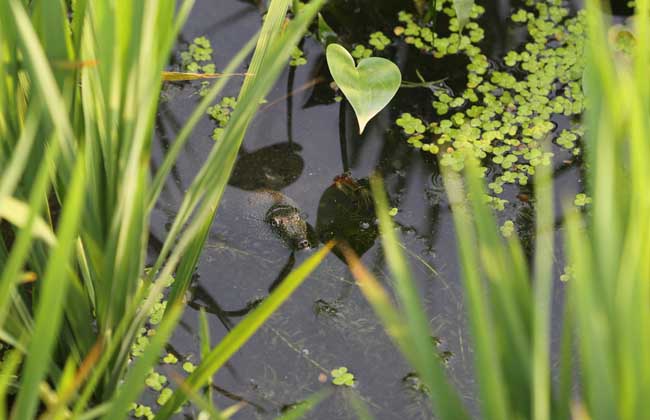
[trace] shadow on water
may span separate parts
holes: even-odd
[[[390,106],[371,121],[363,135],[358,134],[355,117],[345,100],[337,103],[321,45],[309,37],[301,43],[308,65],[287,69],[252,123],[237,160],[189,293],[189,307],[170,347],[179,358],[199,357],[197,313],[202,308],[209,316],[212,342],[219,341],[321,243],[333,239],[346,241],[385,285],[390,285],[368,187],[368,176],[377,171],[385,180],[391,205],[399,209],[394,219],[401,232],[403,246],[420,289],[441,356],[445,358],[449,375],[470,407],[476,407],[471,350],[465,322],[453,223],[435,157],[408,146],[393,121],[406,111],[430,121],[437,118],[431,106],[434,89],[460,90],[466,82],[466,58],[457,55],[436,61],[403,43],[394,43],[387,53],[399,66],[406,81],[446,79],[430,87],[401,89]],[[356,286],[342,258],[335,251],[214,379],[214,402],[221,408],[240,401],[247,403],[234,419],[270,419],[324,386],[318,376],[342,365],[354,373],[358,384],[355,391],[364,399],[378,419],[432,419],[428,401],[410,367],[402,359]],[[205,34],[213,43],[217,68],[223,68],[227,61],[260,26],[259,1],[199,0],[182,35],[186,41]],[[335,0],[323,12],[329,23],[339,31],[343,44],[365,43],[372,32],[392,33],[398,10],[412,3],[403,1]],[[156,208],[149,247],[155,252],[181,201],[182,196],[212,146],[212,124],[207,117],[199,125],[175,167]],[[158,161],[199,99],[192,84],[167,86],[156,124],[156,142]],[[495,0],[487,3],[483,24],[487,35],[481,46],[492,61],[523,41],[522,34],[508,27],[506,17],[518,2]],[[534,194],[528,185],[505,190],[512,203],[500,217],[513,220],[530,256],[534,251]],[[581,162],[558,152],[555,174],[559,197],[574,194],[579,188]],[[328,402],[318,406],[308,419],[353,419],[344,391],[337,390]],[[272,206],[280,206],[289,229],[271,225]],[[299,249],[286,232],[304,232],[308,237],[309,249]],[[232,86],[225,96],[236,94],[238,86]]]

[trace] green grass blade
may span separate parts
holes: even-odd
[[[415,352],[415,348],[412,342],[412,338],[407,327],[407,322],[391,301],[390,296],[373,274],[369,272],[352,250],[344,246],[339,246],[342,251],[359,288],[369,302],[380,319],[387,333],[395,343],[411,365],[416,366],[419,361]]]
[[[551,174],[552,168],[548,165],[538,165],[536,172],[535,186],[536,204],[536,237],[534,275],[534,296],[533,354],[532,358],[533,368],[533,419],[538,420],[546,420],[550,418],[550,403],[551,399],[550,388],[550,328],[551,306],[553,274],[553,243],[554,229],[553,188]]]
[[[48,60],[29,19],[22,5],[16,0],[8,0],[15,24],[19,34],[18,40],[22,48],[31,79],[45,105],[45,108],[58,135],[54,137],[60,142],[62,156],[64,160],[63,166],[67,164],[71,169],[74,146],[74,135],[65,111],[67,107],[51,70]],[[65,166],[61,170],[65,174]]]
[[[379,222],[382,243],[387,262],[394,280],[394,286],[402,312],[407,324],[416,362],[414,366],[425,382],[432,389],[431,396],[436,412],[444,419],[458,419],[467,418],[467,414],[462,405],[459,396],[448,383],[442,364],[436,354],[426,313],[419,298],[419,294],[396,234],[391,217],[388,212],[388,203],[381,180],[378,176],[372,176],[370,183]]]
[[[131,404],[141,393],[146,385],[144,379],[158,361],[161,353],[183,311],[183,305],[177,304],[172,307],[156,330],[156,333],[143,353],[130,367],[123,384],[120,385],[115,399],[111,405],[110,410],[103,415],[102,419],[109,420],[125,417]]]
[[[51,359],[51,353],[57,339],[57,335],[62,319],[70,260],[74,250],[76,236],[85,197],[85,168],[83,159],[79,159],[76,164],[66,197],[65,204],[57,233],[58,243],[52,250],[41,286],[41,290],[36,311],[34,332],[29,343],[25,366],[21,374],[20,392],[15,404],[15,417],[21,419],[33,418],[36,412],[38,401],[38,394],[33,391],[39,388],[41,382],[47,373]]]
[[[375,420],[371,413],[366,403],[355,393],[350,392],[352,393],[348,393],[348,399],[358,420]]]
[[[452,172],[445,172],[443,177],[447,193],[452,207],[463,279],[472,337],[475,348],[475,370],[479,384],[479,393],[482,404],[482,411],[485,418],[494,420],[510,418],[508,399],[506,395],[507,389],[504,382],[497,344],[492,332],[496,328],[490,309],[490,303],[486,294],[481,271],[481,262],[477,253],[477,240],[473,222],[466,202],[465,189],[459,175]],[[467,179],[471,186],[480,183],[479,178],[470,174]],[[465,166],[472,165],[472,161],[468,159]],[[480,204],[474,200],[475,207]],[[475,196],[475,200],[479,200],[480,196]]]
[[[7,406],[6,406],[8,394],[11,387],[15,387],[18,380],[17,373],[20,364],[22,360],[22,353],[18,350],[14,349],[8,353],[0,366],[0,420],[4,420],[8,418],[7,410]]]
[[[315,393],[305,400],[300,403],[295,407],[286,413],[276,418],[275,420],[296,420],[304,418],[305,415],[326,398],[331,394],[328,390],[323,390]]]

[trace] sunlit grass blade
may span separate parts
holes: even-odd
[[[537,420],[548,420],[551,414],[550,371],[550,329],[552,286],[553,278],[553,241],[554,231],[553,190],[550,164],[548,165],[538,165],[536,172],[535,187],[535,192],[537,200],[536,211],[536,237],[534,275],[534,308],[532,361],[533,365],[533,418]]]
[[[163,161],[157,171],[153,180],[149,200],[149,207],[152,209],[174,164],[196,125],[204,116],[207,109],[213,102],[229,81],[231,76],[225,76],[219,80],[209,89],[204,97],[194,110],[177,136],[174,142],[166,153]],[[255,45],[256,37],[252,37],[231,60],[223,72],[229,75],[236,70],[250,53]]]
[[[123,382],[117,391],[116,396],[111,405],[110,410],[101,419],[108,420],[125,417],[131,404],[140,394],[145,386],[144,378],[158,361],[164,347],[172,333],[177,321],[182,313],[184,307],[180,304],[177,304],[172,307],[158,327],[155,334],[141,356],[137,358],[129,370]]]
[[[328,397],[332,393],[328,390],[323,390],[315,393],[284,414],[280,416],[275,418],[275,420],[296,420],[301,419],[315,407]]]
[[[201,355],[201,359],[204,359],[209,354],[211,347],[212,349],[210,334],[210,329],[208,320],[206,312],[204,308],[201,308],[199,315],[199,323],[200,325],[199,330]],[[206,389],[205,393],[208,400],[212,402],[212,378],[210,378],[206,385]]]
[[[65,293],[67,287],[69,264],[74,251],[75,241],[85,197],[85,167],[82,159],[78,159],[65,199],[65,205],[57,231],[58,243],[52,250],[42,283],[41,290],[35,315],[35,322],[34,333],[31,337],[25,362],[25,366],[21,373],[20,392],[16,401],[15,410],[15,418],[31,418],[36,414],[38,394],[32,391],[38,389],[48,370],[51,359],[51,354],[56,341],[63,314]]]
[[[395,306],[394,306],[388,293],[375,277],[362,263],[353,251],[344,245],[339,246],[361,291],[372,306],[375,312],[381,320],[386,331],[410,363],[415,366],[418,361],[405,319]]]
[[[38,214],[41,210],[44,204],[44,198],[48,191],[50,185],[49,174],[51,164],[57,161],[58,151],[58,147],[54,144],[47,152],[39,167],[30,192],[28,207],[31,211],[27,212],[28,217],[22,229],[19,231],[8,258],[4,262],[0,279],[0,326],[6,327],[5,322],[7,312],[10,306],[8,303],[14,294],[14,287],[17,281],[18,276],[28,258],[32,243],[34,226],[38,219]]]
[[[19,228],[26,228],[29,222],[30,216],[30,208],[28,204],[12,197],[5,195],[0,203],[0,219],[6,220]],[[31,229],[34,236],[42,240],[51,246],[55,245],[57,241],[56,237],[49,224],[39,217],[35,217]]]
[[[473,222],[466,202],[465,189],[459,174],[447,171],[444,175],[445,187],[452,207],[458,245],[465,297],[469,314],[471,332],[475,349],[475,370],[478,381],[483,413],[486,418],[495,420],[505,418],[510,418],[507,391],[504,381],[496,340],[492,332],[496,327],[490,309],[490,302],[485,290],[481,267],[481,260],[478,254],[477,246],[482,245],[477,240]],[[472,190],[482,190],[476,169],[466,177]],[[475,163],[468,159],[466,167]],[[473,201],[474,206],[480,205],[478,201]],[[475,196],[474,200],[480,200],[481,196]]]
[[[382,244],[387,263],[393,278],[393,285],[396,292],[400,310],[407,326],[409,337],[409,342],[413,347],[414,366],[423,380],[432,389],[431,398],[436,411],[442,418],[457,419],[467,418],[467,414],[462,405],[458,395],[449,384],[443,367],[435,351],[427,316],[420,300],[418,291],[404,255],[400,246],[391,217],[388,212],[388,203],[381,179],[377,176],[372,176],[370,182],[382,238]]]
[[[320,263],[333,247],[333,243],[328,243],[321,249],[288,275],[282,282],[261,304],[233,329],[227,335],[203,360],[193,373],[187,378],[186,383],[188,389],[195,390],[205,385],[213,374],[237,351],[241,348],[244,344],[263,324],[289,297],[293,292],[310,274]],[[177,390],[172,397],[163,407],[156,417],[158,419],[167,419],[187,397],[183,390]]]
[[[357,420],[375,420],[371,413],[366,403],[354,393],[348,393],[348,399],[352,408],[355,413]]]
[[[24,56],[32,77],[32,81],[45,105],[45,109],[58,135],[53,137],[60,142],[62,157],[64,161],[60,170],[67,176],[65,165],[69,165],[68,170],[72,169],[71,161],[74,149],[74,136],[68,117],[65,113],[66,107],[61,92],[51,71],[48,60],[28,17],[22,5],[16,0],[9,0],[9,5],[19,34],[18,39],[23,50]]]
[[[6,403],[10,388],[14,387],[15,388],[18,381],[18,378],[16,374],[19,366],[23,358],[20,350],[14,349],[4,356],[5,358],[0,366],[0,419],[7,419],[8,416]]]
[[[171,376],[172,379],[177,385],[200,410],[209,415],[210,419],[221,420],[226,420],[234,415],[244,406],[245,402],[240,402],[230,406],[223,410],[220,410],[214,406],[211,398],[203,396],[198,390],[190,389],[186,384],[183,377],[172,371]]]

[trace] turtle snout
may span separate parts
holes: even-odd
[[[301,239],[303,240],[299,240],[297,245],[298,249],[302,250],[304,249],[308,249],[310,248],[310,244],[308,240],[306,239]]]

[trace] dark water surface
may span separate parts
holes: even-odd
[[[428,312],[432,332],[440,340],[439,349],[448,359],[448,372],[470,407],[476,407],[472,362],[472,349],[466,326],[452,219],[434,156],[409,147],[393,121],[404,111],[426,118],[433,115],[430,89],[401,89],[392,104],[371,121],[362,137],[358,135],[351,107],[335,102],[328,81],[305,88],[319,77],[328,77],[322,46],[308,37],[302,46],[309,64],[284,72],[249,128],[236,175],[226,191],[195,278],[190,306],[171,342],[175,351],[199,362],[198,308],[208,311],[213,344],[222,339],[256,301],[266,296],[270,287],[292,267],[299,265],[312,251],[294,252],[251,216],[257,179],[266,179],[297,204],[314,227],[332,220],[358,236],[363,261],[386,285],[390,284],[379,241],[374,239],[374,219],[334,207],[332,181],[347,170],[361,185],[373,171],[380,171],[385,179],[391,204],[399,209],[395,219]],[[426,396],[411,387],[407,375],[412,371],[395,349],[340,258],[332,253],[308,280],[215,377],[215,402],[221,409],[241,400],[249,403],[234,419],[269,419],[318,390],[331,385],[319,383],[319,375],[344,365],[354,373],[358,384],[354,390],[366,402],[377,419],[433,419]],[[204,35],[212,41],[217,69],[221,69],[262,23],[260,11],[253,2],[230,0],[198,0],[180,42]],[[409,1],[332,1],[325,15],[347,43],[366,42],[370,33],[379,30],[391,35],[399,8],[411,6]],[[214,143],[210,136],[214,126],[207,116],[194,133],[163,192],[152,231],[156,237],[163,238],[183,195]],[[436,61],[399,42],[391,50],[406,79],[414,81],[416,68],[429,80],[447,77],[447,88],[460,88],[465,82],[464,61],[451,59]],[[159,157],[199,100],[194,84],[166,86],[168,100],[162,103],[157,126],[157,153]],[[481,45],[492,60],[524,41],[522,32],[505,21],[513,6],[504,0],[485,3],[486,13],[481,21],[487,35]],[[354,419],[343,389],[338,387],[331,397],[306,417],[314,419]],[[514,220],[525,242],[530,243],[534,228],[532,204],[514,199],[499,218]],[[579,169],[576,163],[564,165],[562,152],[557,149],[557,196],[570,197],[579,190]],[[511,186],[510,199],[520,193],[531,194],[529,186],[522,191]],[[232,84],[228,93],[235,96],[240,82]],[[559,317],[562,309],[556,302],[553,314]],[[558,280],[555,294],[563,293]],[[558,278],[563,264],[558,263]]]

